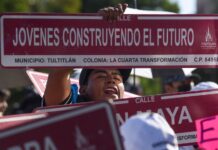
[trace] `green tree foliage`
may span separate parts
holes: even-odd
[[[4,0],[0,0],[0,12],[59,12],[76,13],[80,12],[93,13],[97,12],[100,8],[103,8],[109,6],[114,6],[119,3],[128,3],[130,7],[134,8],[135,7],[134,2],[136,1],[137,3],[137,7],[138,9],[151,10],[162,10],[174,12],[178,12],[179,10],[178,5],[173,3],[170,3],[169,0]]]
[[[170,3],[169,2],[168,0],[164,0],[162,1],[161,2],[161,6],[163,7],[163,11],[164,10],[177,13],[179,12],[179,8],[177,4],[173,3],[174,4]]]
[[[77,13],[80,11],[82,2],[81,0],[0,0],[0,12],[46,12],[69,13]]]
[[[31,0],[34,2],[31,4],[31,8],[32,12],[48,12],[65,13],[78,13],[80,10],[81,4],[81,0]]]
[[[81,4],[81,0],[47,0],[47,2],[44,2],[44,0],[41,0],[44,4],[45,5],[44,10],[48,12],[52,12],[65,13],[63,12],[68,13],[78,13],[80,10]]]
[[[143,95],[154,95],[162,93],[161,83],[160,79],[156,78],[157,79],[151,79],[141,78],[140,80],[140,84],[142,88],[143,92]]]
[[[28,0],[0,0],[0,12],[29,12],[30,10],[30,8],[28,4]]]

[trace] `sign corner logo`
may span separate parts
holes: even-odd
[[[216,39],[214,38],[216,38],[214,34],[216,33],[211,32],[211,30],[209,26],[208,25],[207,32],[206,30],[204,40],[205,41],[201,42],[201,48],[206,49],[216,49]]]
[[[77,150],[96,150],[96,149],[95,145],[90,145],[89,141],[88,140],[82,133],[79,127],[77,126],[76,125],[75,130],[76,144]]]

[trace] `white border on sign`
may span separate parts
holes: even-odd
[[[77,108],[82,106],[84,105],[80,105],[76,106],[70,106],[60,107],[62,106],[58,107],[46,108],[42,109],[44,108],[40,109],[40,108],[34,111],[34,112],[39,113],[39,112],[42,113],[56,112],[61,111],[71,110],[75,108]]]
[[[181,67],[188,66],[193,66],[218,65],[218,62],[216,62],[198,61],[199,58],[203,60],[205,60],[210,57],[211,58],[218,57],[218,54],[204,55],[206,54],[192,55],[186,55],[182,54],[178,55],[179,54],[175,55],[124,55],[71,55],[47,55],[49,56],[41,55],[6,55],[2,56],[2,64],[3,66],[14,67],[28,67],[25,62],[23,63],[19,63],[19,64],[15,62],[15,59],[42,59],[41,63],[40,61],[31,63],[31,66],[36,67],[47,67],[68,66],[80,67],[89,66],[105,66],[109,67],[118,66],[122,67],[123,66],[144,67],[159,66],[183,66]],[[58,58],[71,59],[75,59],[75,62],[58,62],[57,64],[53,63],[49,63],[47,60],[51,58],[58,59]],[[104,59],[107,61],[90,61],[84,62],[84,60],[93,60],[101,58],[99,59]],[[171,59],[178,60],[177,62],[173,62],[169,60],[173,60]],[[149,63],[149,59],[156,60],[157,62],[150,61]],[[133,62],[129,61],[125,61],[132,58]],[[118,60],[115,62],[113,62],[113,58],[114,59]],[[138,61],[133,60],[134,59],[138,59]],[[181,59],[182,61],[179,60]]]
[[[176,16],[138,16],[138,18],[137,16],[138,20],[218,20],[218,17],[216,16],[178,16],[180,17]],[[171,14],[174,15],[176,14]]]
[[[17,134],[34,129],[34,128],[38,128],[44,126],[48,126],[46,125],[57,123],[55,122],[62,121],[68,119],[72,117],[75,117],[82,114],[87,113],[100,109],[105,108],[108,116],[109,123],[111,128],[111,132],[113,136],[114,142],[117,149],[118,150],[122,150],[122,146],[119,143],[123,141],[119,139],[119,138],[115,120],[115,118],[113,118],[113,113],[109,103],[103,102],[95,105],[91,105],[88,107],[84,107],[75,111],[67,112],[63,114],[59,115],[40,121],[25,125],[17,127],[13,129],[6,131],[4,131],[0,132],[0,139],[6,138],[10,136],[14,136]]]
[[[218,94],[218,90],[213,91],[215,90],[214,89],[211,91],[200,91],[196,93],[187,93],[174,95],[162,96],[161,95],[161,100],[175,99],[187,97],[201,96],[206,95],[211,95]]]
[[[30,79],[31,80],[38,91],[41,97],[43,97],[44,91],[42,90],[34,77],[34,75],[38,75],[48,78],[48,74],[34,71],[30,70],[27,70],[26,72],[28,75]]]
[[[46,59],[46,56],[33,55],[29,57],[25,55],[9,55],[9,56],[4,54],[4,23],[5,19],[44,19],[48,20],[51,19],[62,20],[66,19],[71,20],[75,19],[86,20],[102,20],[104,16],[95,16],[81,15],[76,16],[64,15],[25,15],[4,15],[4,13],[1,17],[1,62],[3,66],[14,67],[29,67],[24,63],[15,63],[15,58],[33,58],[33,57]],[[136,17],[139,20],[218,20],[218,17],[216,16],[175,16],[175,14],[171,15],[165,16],[162,15],[156,16],[151,15],[145,16],[140,15]],[[135,63],[122,62],[118,63],[107,63],[109,62],[103,63],[98,63],[92,63],[91,64],[87,63],[87,66],[119,66],[121,67],[130,65],[134,67],[159,66],[169,66],[172,62],[156,62],[158,63],[149,62],[141,63],[143,62]],[[194,57],[202,57],[203,60],[207,57],[218,57],[217,53],[216,55],[181,55],[188,59],[188,61],[186,62],[174,62],[173,61],[174,66],[193,66],[218,65],[218,62],[204,62],[204,61],[199,62],[195,62],[193,61]],[[82,57],[87,57],[91,58],[94,56],[90,55],[73,55],[73,57],[78,61],[75,63],[59,63],[55,65],[56,64],[40,63],[35,63],[31,64],[31,66],[36,67],[40,67],[45,66],[43,67],[62,66],[70,66],[74,65],[75,67],[79,67],[86,66],[86,64],[79,58]],[[168,56],[174,58],[178,55],[142,55],[142,57],[151,58],[155,57],[156,58],[160,57],[165,58]],[[120,57],[123,55],[117,56],[119,55],[110,55],[106,56],[102,55],[103,56],[99,55],[99,57],[107,58],[115,57],[113,58]],[[131,58],[133,57],[140,58],[141,55],[126,55],[125,58]],[[48,55],[53,58],[58,57],[53,55]],[[68,56],[62,56],[65,58],[69,58],[69,54]]]
[[[76,105],[70,106],[72,105],[68,106],[61,106],[57,107],[53,106],[47,107],[45,108],[41,107],[35,110],[34,112],[35,112],[39,113],[37,112],[43,113],[54,112],[67,110],[71,110],[75,108],[82,107],[80,106],[85,106],[86,104],[84,105]],[[129,103],[129,100],[121,100],[123,101],[118,100],[118,101],[115,100],[110,102],[114,105],[118,105],[127,104]]]
[[[12,122],[17,121],[23,121],[30,120],[39,119],[47,117],[47,115],[45,114],[32,114],[29,116],[23,116],[25,115],[21,116],[18,116],[6,118],[2,117],[4,118],[0,118],[0,123]]]
[[[55,16],[54,14],[54,16],[42,15],[2,15],[0,19],[1,31],[1,63],[4,67],[3,63],[4,61],[2,60],[6,60],[9,58],[5,58],[4,50],[5,52],[4,45],[4,19],[46,19],[44,20],[52,19],[56,19],[61,20],[66,19],[70,20],[74,19],[87,20],[102,20],[103,18],[103,16],[66,16],[62,15],[64,16],[59,15]]]
[[[191,132],[177,133],[176,134],[178,142],[178,144],[186,144],[193,143],[197,142],[197,137],[196,139],[197,132],[195,131],[191,131]],[[182,138],[183,136],[183,139],[180,140],[180,138]],[[194,137],[196,138],[191,138]]]

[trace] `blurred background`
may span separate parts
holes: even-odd
[[[95,13],[101,8],[109,6],[114,6],[119,3],[128,3],[130,8],[136,8],[142,10],[165,11],[177,13],[182,14],[214,14],[218,13],[218,1],[214,0],[0,0],[0,13],[11,12],[41,12],[64,13]],[[147,68],[147,70],[141,71],[133,70],[132,75],[127,84],[127,91],[141,95],[152,95],[156,94],[165,93],[164,84],[172,81],[177,79],[183,81],[193,78],[198,81],[211,81],[218,82],[218,69],[214,68],[194,68],[190,70],[190,68],[187,74],[184,69],[180,68],[172,70],[164,69],[151,69]],[[7,101],[8,103],[8,108],[6,111],[5,115],[23,113],[31,112],[35,108],[40,106],[41,98],[27,75],[24,69],[4,69],[0,67],[0,89],[6,89],[10,91],[10,96]],[[43,72],[47,73],[47,69],[38,69],[35,71]],[[179,76],[173,77],[175,74],[179,74]]]

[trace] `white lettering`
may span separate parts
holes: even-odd
[[[69,31],[69,36],[70,44],[71,46],[75,46],[76,44],[76,32],[74,28],[71,28],[70,33]]]
[[[30,150],[32,149],[36,150],[40,150],[40,146],[38,142],[36,141],[28,141],[30,142],[26,142],[24,145],[24,149],[26,150]]]
[[[148,42],[146,42],[149,37],[148,33],[149,29],[148,28],[144,28],[143,32],[144,32],[143,36],[144,34],[144,39],[143,44],[144,46],[148,46],[149,45]]]
[[[69,32],[66,27],[65,29],[64,27],[63,33],[63,37],[62,35],[63,39],[62,37],[64,46],[67,46],[69,43],[69,39],[68,41],[67,34],[69,37]]]
[[[47,136],[46,138],[45,136],[44,143],[44,150],[57,150],[57,149],[54,143],[51,138]]]
[[[136,46],[139,46],[141,40],[140,36],[141,38],[140,31],[137,27],[134,31],[134,42]]]
[[[114,45],[116,46],[120,46],[120,41],[119,43],[120,36],[120,32],[119,28],[115,28],[115,38],[114,36],[115,44]]]
[[[98,27],[96,30],[96,40],[95,44],[96,42],[96,46],[102,46],[101,41],[101,31]]]
[[[194,42],[194,30],[191,28],[158,28],[157,31],[157,46],[161,46],[162,45],[166,47],[169,46],[193,46]]]
[[[48,44],[46,45],[51,46],[53,46],[53,40],[52,42],[53,36],[54,36],[52,32],[53,32],[53,28],[48,28],[47,31],[47,37],[48,41],[47,39]]]
[[[19,34],[18,38],[19,36],[19,42],[21,46],[24,46],[26,43],[26,38],[25,29],[23,28],[21,28]],[[22,37],[23,37],[23,38],[22,39]]]
[[[168,123],[172,125],[177,125],[181,124],[186,120],[190,123],[194,122],[193,121],[189,112],[187,106],[177,106],[175,107],[170,109],[169,107],[163,108],[159,108],[156,110],[149,110],[151,109],[143,110],[138,110],[134,113],[139,114],[145,112],[155,112],[159,114],[166,119],[167,119]],[[131,115],[127,112],[125,112],[121,114],[119,113],[116,114],[116,118],[119,125],[123,124]],[[142,101],[143,99],[136,98],[135,101],[137,103],[141,103],[141,99]],[[179,119],[176,119],[177,118]]]
[[[188,120],[189,123],[192,123],[193,121],[189,112],[187,106],[183,106],[181,111],[179,119],[178,124],[182,124],[183,120]]]
[[[60,41],[59,36],[59,29],[57,28],[49,28],[31,27],[25,27],[27,28],[22,27],[20,28],[15,28],[15,39],[12,39],[13,46],[23,46],[21,47],[28,46],[58,46]]]
[[[54,30],[54,44],[55,46],[59,46],[60,42],[59,34],[59,30],[60,29],[56,28]],[[45,42],[47,40],[44,40],[44,44]]]
[[[18,145],[7,148],[7,150],[57,150],[57,148],[55,144],[52,140],[51,137],[47,136],[45,138],[44,136],[43,142],[35,141],[37,140],[28,141],[24,143],[22,144],[24,145]],[[39,144],[42,143],[42,145]]]
[[[31,38],[33,34],[33,30],[29,30],[31,31],[27,30],[27,38],[29,39],[28,42],[29,47],[30,46],[32,42],[32,38]]]
[[[17,146],[14,146],[7,149],[8,150],[22,150],[21,147]]]
[[[171,120],[171,124],[174,125],[175,125],[175,117],[177,112],[179,108],[180,107],[175,107],[174,111],[173,112],[172,114],[172,110],[171,112],[170,108],[166,108],[166,110],[170,116]]]
[[[17,46],[18,45],[18,41],[19,37],[17,36],[19,36],[18,32],[18,28],[15,28],[15,39],[12,40],[13,44],[13,46]]]
[[[124,120],[121,116],[121,114],[117,113],[116,114],[116,118],[119,125],[123,124],[129,117],[128,112],[125,112],[124,115]]]
[[[127,42],[127,46],[132,46],[133,44],[133,34],[132,29],[128,28],[127,31],[128,41]]]
[[[161,115],[162,117],[166,118],[162,109],[160,107],[157,111],[157,113]]]
[[[157,31],[157,46],[160,46],[160,40],[162,37],[161,33],[162,29],[160,28],[158,28]]]

